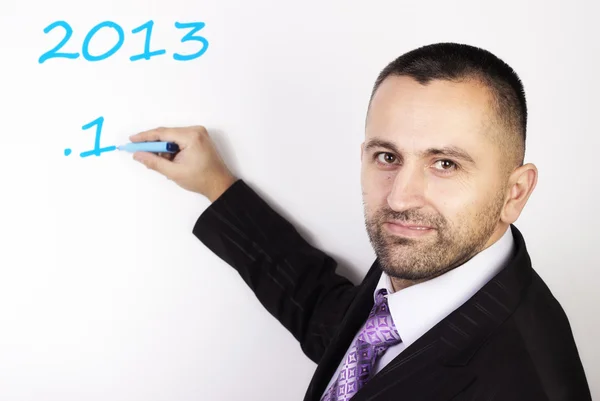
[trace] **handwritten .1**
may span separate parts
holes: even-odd
[[[123,45],[125,38],[125,34],[123,28],[115,22],[109,21],[104,21],[94,26],[87,34],[84,39],[82,46],[82,54],[84,59],[93,62],[104,60],[116,53]],[[191,41],[196,41],[202,43],[202,48],[195,53],[191,54],[185,54],[173,53],[173,59],[180,61],[187,61],[195,59],[203,55],[206,51],[208,47],[208,40],[204,37],[195,34],[200,30],[205,27],[205,22],[175,22],[176,29],[191,29],[182,37],[181,42],[183,43]],[[44,28],[44,33],[48,33],[59,26],[65,29],[65,35],[61,41],[53,48],[41,55],[38,61],[41,64],[52,58],[56,58],[77,59],[81,54],[77,52],[59,52],[67,43],[73,34],[73,30],[69,24],[65,21],[56,21]],[[96,33],[103,28],[112,28],[118,33],[118,41],[111,49],[100,55],[91,55],[89,52],[89,46],[90,42]],[[150,51],[152,31],[154,25],[154,21],[150,20],[132,30],[131,33],[136,34],[145,30],[145,41],[143,53],[137,54],[130,57],[130,61],[135,61],[143,59],[148,60],[152,57],[158,56],[166,54],[166,49],[154,50]]]
[[[80,153],[80,157],[84,158],[92,155],[99,156],[103,153],[117,150],[117,146],[100,147],[100,142],[103,124],[104,122],[104,117],[101,116],[93,121],[82,126],[82,130],[86,130],[96,126],[95,138],[95,142],[94,149],[86,151]],[[64,156],[69,156],[73,151],[69,148],[64,150]]]

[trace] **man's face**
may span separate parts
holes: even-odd
[[[367,118],[365,142],[361,145],[361,178],[366,228],[383,270],[394,278],[409,280],[426,280],[439,275],[463,263],[495,241],[498,236],[500,212],[504,205],[506,180],[501,173],[501,152],[491,140],[491,112],[489,108],[489,95],[484,87],[475,83],[454,83],[435,79],[426,87],[411,78],[393,76],[386,79],[374,94]],[[430,227],[424,230],[401,227],[398,223]],[[431,149],[455,152],[437,153]]]

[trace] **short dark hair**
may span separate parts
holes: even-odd
[[[371,100],[382,82],[389,76],[409,76],[416,80],[422,85],[426,85],[432,80],[438,79],[456,82],[473,80],[482,84],[489,90],[492,100],[491,109],[494,113],[502,135],[497,135],[496,139],[502,152],[508,157],[509,167],[515,168],[523,164],[525,151],[527,116],[527,108],[523,85],[517,74],[509,65],[487,50],[464,44],[446,42],[427,45],[403,54],[388,64],[381,72],[377,78],[371,94]]]

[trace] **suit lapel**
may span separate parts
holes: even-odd
[[[474,375],[465,375],[461,367],[467,365],[473,356],[486,340],[512,313],[520,301],[523,292],[531,281],[531,264],[522,235],[516,227],[511,225],[516,247],[515,253],[506,267],[467,301],[408,347],[387,365],[353,396],[352,401],[383,400],[397,399],[398,395],[405,401],[449,399],[448,394],[455,394],[475,380]],[[333,339],[316,371],[304,401],[318,401],[356,334],[366,319],[373,305],[373,292],[381,275],[377,260],[367,274],[340,328],[337,337]]]
[[[506,267],[502,270],[476,293],[473,297],[442,321],[440,339],[442,344],[439,355],[440,360],[447,366],[465,366],[487,339],[513,312],[520,302],[523,294],[531,282],[532,275],[531,262],[522,235],[515,227],[511,225],[516,246],[515,253]]]

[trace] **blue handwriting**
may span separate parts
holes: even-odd
[[[82,126],[82,130],[86,130],[96,126],[94,149],[86,151],[80,153],[80,157],[84,158],[92,155],[99,156],[103,153],[113,151],[114,151],[118,148],[115,146],[101,147],[100,144],[102,129],[104,121],[104,117],[101,116],[93,121]],[[64,150],[64,156],[69,156],[73,151],[68,148]]]
[[[95,62],[104,60],[117,53],[124,43],[126,37],[124,29],[117,23],[110,21],[104,21],[96,25],[87,33],[82,44],[81,53],[77,52],[68,52],[60,51],[69,41],[73,34],[73,30],[69,23],[63,20],[52,22],[42,31],[46,34],[57,28],[64,28],[64,37],[51,49],[43,53],[38,59],[38,63],[41,64],[52,58],[78,59],[81,55],[86,61]],[[205,27],[205,22],[175,22],[174,26],[178,29],[188,29],[189,31],[181,38],[181,43],[192,42],[199,42],[201,45],[200,49],[194,53],[184,54],[173,52],[172,59],[179,61],[188,61],[193,60],[201,56],[207,51],[209,44],[208,40],[204,37],[196,34]],[[151,40],[154,24],[154,20],[150,20],[130,31],[133,35],[145,33],[144,47],[143,52],[129,57],[130,61],[149,60],[153,57],[167,54],[166,49],[151,50]],[[112,48],[99,55],[92,55],[89,51],[90,43],[97,32],[103,29],[112,29],[117,33],[118,37],[117,41]]]

